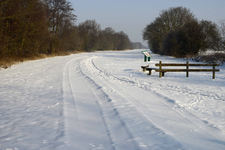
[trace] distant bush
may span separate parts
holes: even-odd
[[[200,62],[214,63],[212,62],[216,61],[215,62],[220,64],[223,65],[224,65],[225,61],[225,53],[214,53],[216,54],[206,55],[195,55],[197,56],[193,57],[193,60]]]
[[[190,10],[184,7],[172,7],[167,10],[163,10],[155,20],[144,28],[143,33],[143,40],[147,40],[150,48],[151,49],[153,53],[164,54],[165,54],[163,50],[162,49],[163,45],[163,41],[167,34],[173,31],[175,31],[186,24],[186,23],[196,19],[193,14]]]
[[[161,12],[159,17],[158,17],[143,30],[143,39],[148,41],[149,46],[153,53],[155,53],[177,57],[184,57],[187,55],[195,55],[201,50],[203,51],[208,49],[217,50],[222,50],[222,38],[219,29],[215,23],[206,20],[198,21],[190,11],[189,9],[182,7],[177,7],[175,8],[170,8],[169,10],[165,10]]]

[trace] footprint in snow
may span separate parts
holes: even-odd
[[[42,140],[44,141],[41,143],[45,144],[49,142],[47,140]]]
[[[148,145],[141,143],[138,145],[141,147],[148,147]]]
[[[58,106],[58,105],[62,105],[62,103],[56,103],[56,104],[52,106],[48,106],[48,108],[52,108]]]
[[[92,143],[90,143],[91,149],[91,150],[104,149],[104,147],[101,143],[99,146]]]
[[[132,138],[127,140],[127,142],[131,142],[136,140],[140,140],[140,138],[138,137],[136,138]]]

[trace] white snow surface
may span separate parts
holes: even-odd
[[[67,56],[49,58],[21,63],[10,68],[0,70],[0,150],[97,150],[101,149],[108,150],[225,150],[225,66],[216,67],[221,71],[216,73],[216,79],[212,79],[212,72],[190,72],[189,78],[186,78],[186,73],[174,72],[166,73],[164,78],[159,78],[159,73],[153,72],[151,76],[147,75],[149,73],[142,71],[141,66],[149,64],[153,68],[160,60],[164,63],[186,63],[186,60],[152,54],[151,62],[144,62],[144,57],[140,50],[130,50],[126,51],[110,51],[75,54]]]

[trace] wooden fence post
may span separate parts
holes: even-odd
[[[186,69],[187,69],[186,73],[186,77],[189,77],[189,62],[187,60]]]
[[[215,79],[215,65],[216,65],[214,60],[213,65],[213,79]]]
[[[159,76],[161,79],[162,75],[162,71],[161,73],[162,65],[161,67],[162,61],[160,61],[159,64],[159,70],[160,68]]]

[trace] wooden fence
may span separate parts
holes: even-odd
[[[165,63],[163,64],[162,61],[159,61],[159,64],[155,64],[155,66],[159,66],[159,69],[155,69],[156,72],[159,72],[159,76],[160,78],[162,77],[162,73],[164,74],[166,72],[186,72],[186,77],[189,77],[189,72],[211,72],[213,73],[213,77],[211,78],[215,79],[215,74],[216,70],[217,72],[221,70],[215,68],[216,66],[220,66],[214,62],[213,64],[189,64],[188,60],[186,64],[179,64],[169,63]],[[190,66],[210,66],[213,68],[211,69],[189,69]],[[186,66],[186,69],[162,69],[163,66],[165,67],[171,66],[169,67],[174,66],[175,68],[175,66],[179,67],[184,66]]]

